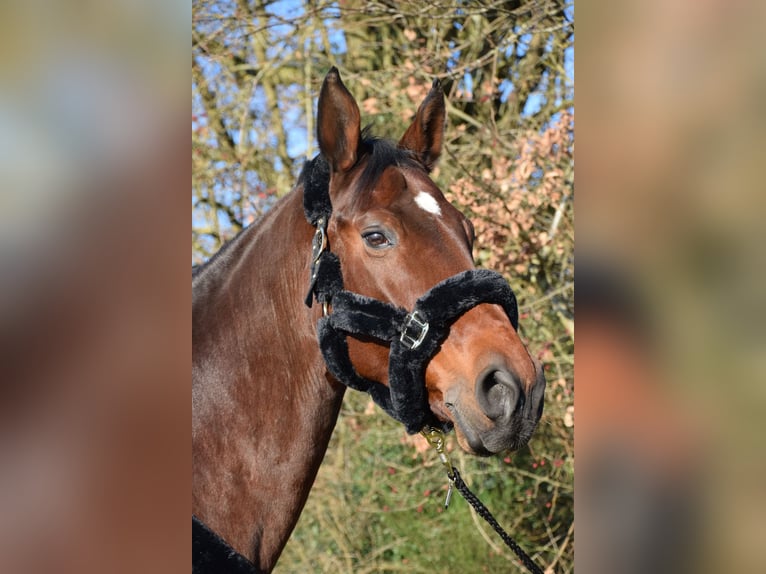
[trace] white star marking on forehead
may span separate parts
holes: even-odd
[[[425,192],[421,191],[414,197],[415,201],[420,208],[430,213],[440,216],[441,214],[441,210],[439,205],[436,199],[431,195]]]

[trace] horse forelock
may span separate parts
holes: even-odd
[[[400,167],[425,171],[413,152],[401,148],[393,141],[370,134],[370,125],[362,131],[359,157],[356,164],[361,170],[354,186],[355,190],[360,193],[371,192],[385,170],[390,167]],[[315,201],[321,201],[317,198],[322,194],[329,194],[329,168],[326,160],[321,154],[305,163],[298,180],[298,184],[304,188],[304,193],[309,193],[316,197]],[[308,212],[307,217],[312,218]]]
[[[362,131],[362,147],[364,154],[359,161],[366,161],[357,185],[360,190],[372,190],[384,171],[390,166],[424,170],[423,166],[418,162],[416,156],[410,150],[402,149],[394,141],[370,135],[369,126]]]

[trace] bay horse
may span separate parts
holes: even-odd
[[[436,81],[398,144],[373,137],[361,129],[358,105],[333,67],[324,79],[318,100],[317,131],[320,155],[308,162],[295,187],[255,224],[244,230],[193,274],[192,397],[193,515],[261,572],[271,572],[304,506],[333,431],[347,384],[358,389],[363,381],[374,398],[413,433],[426,423],[454,429],[460,447],[469,453],[485,456],[525,445],[541,417],[545,382],[541,367],[531,357],[516,332],[515,302],[505,281],[473,268],[473,226],[445,197],[428,175],[441,154],[445,123],[445,101],[440,85]],[[396,382],[405,389],[394,392],[394,347],[408,353],[422,343],[428,354],[408,363],[414,376]],[[340,310],[346,300],[363,306],[353,319],[370,327],[370,334],[355,332],[351,326],[341,339],[329,337],[347,323]],[[416,313],[397,315],[416,306],[426,315],[452,309],[439,336],[428,333],[429,323]],[[325,251],[339,267],[322,278],[316,268]],[[402,331],[387,342],[379,333],[391,327]],[[328,292],[317,284],[340,282],[345,300],[337,288]],[[359,385],[344,379],[343,368],[351,373]],[[387,328],[369,318],[378,312]],[[431,319],[433,333],[440,333],[436,319]],[[321,304],[312,306],[312,293]]]

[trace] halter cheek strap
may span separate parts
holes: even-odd
[[[427,426],[448,430],[452,425],[438,420],[429,407],[425,379],[426,366],[448,336],[450,327],[459,317],[477,305],[484,303],[497,304],[503,308],[513,327],[517,328],[518,315],[516,299],[509,285],[499,273],[484,269],[469,270],[445,279],[418,299],[412,312],[382,301],[344,290],[340,261],[328,248],[325,229],[332,210],[329,200],[329,170],[322,156],[317,156],[304,167],[304,207],[307,219],[317,228],[313,244],[310,286],[305,303],[310,306],[315,298],[327,308],[332,303],[332,310],[319,320],[317,326],[319,345],[329,371],[340,381],[352,389],[367,392],[380,407],[396,420],[403,423],[408,433],[415,434]],[[347,335],[370,337],[389,345],[388,386],[361,376],[354,367],[349,356]]]

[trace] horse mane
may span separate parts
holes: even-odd
[[[237,241],[240,237],[250,226],[247,226],[241,230],[232,238],[223,244],[223,246],[206,261],[200,264],[192,265],[192,283],[202,275],[204,271],[211,267],[220,259],[224,259],[232,246],[237,243]]]

